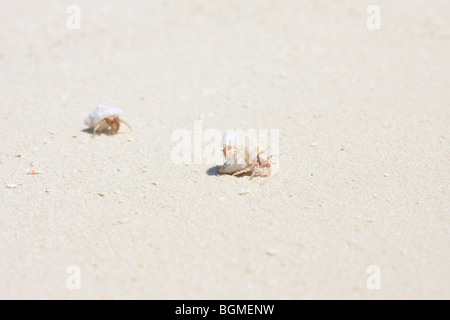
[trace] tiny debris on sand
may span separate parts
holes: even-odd
[[[239,189],[241,190],[237,193],[240,195],[244,195],[249,193],[250,191],[250,189]]]
[[[19,186],[16,184],[8,184],[7,183],[6,188],[13,189],[17,188]]]
[[[32,169],[26,174],[31,175],[38,175],[43,173],[43,171],[35,170]]]
[[[266,254],[270,256],[274,256],[278,254],[278,251],[274,249],[267,249],[266,252]]]
[[[248,273],[254,273],[257,269],[256,265],[251,264],[250,266],[249,264],[245,270]]]

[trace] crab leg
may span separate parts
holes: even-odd
[[[119,119],[119,122],[124,123],[132,132],[132,128],[131,127],[126,121]]]

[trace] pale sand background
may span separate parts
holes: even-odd
[[[383,30],[368,31],[366,7],[376,1],[225,1],[0,1],[0,298],[370,298],[450,298],[450,197],[449,193],[450,125],[450,1],[377,1],[382,11]],[[178,128],[193,129],[194,121],[203,118],[203,128],[277,128],[281,130],[281,173],[275,177],[254,179],[207,175],[211,165],[174,165],[170,158],[172,132]],[[134,127],[133,133],[123,128],[118,136],[91,139],[82,121],[99,102],[125,108],[124,118]],[[82,11],[81,31],[66,29],[67,5],[78,4]],[[368,291],[366,268],[372,264],[381,267],[381,290]],[[67,266],[80,266],[82,290],[66,289]],[[26,176],[31,167],[44,172],[40,176]],[[251,188],[250,195],[238,196],[240,188]],[[16,190],[5,187],[12,183],[20,185]]]

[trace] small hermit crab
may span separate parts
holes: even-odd
[[[278,156],[268,155],[269,145],[264,142],[245,142],[245,138],[239,135],[234,131],[227,131],[223,138],[223,153],[226,161],[220,169],[218,173],[225,174],[230,174],[234,176],[237,176],[245,174],[250,174],[250,179],[256,176],[266,177],[277,173],[279,168]]]
[[[111,135],[115,134],[119,131],[121,122],[126,125],[131,129],[127,122],[123,121],[119,117],[123,112],[122,110],[111,106],[105,105],[98,105],[96,109],[90,113],[84,122],[89,128],[93,129],[94,136],[102,133],[111,134]]]

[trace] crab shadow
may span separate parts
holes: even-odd
[[[221,167],[222,166],[215,166],[210,168],[206,171],[206,172],[208,176],[219,176],[221,175],[219,171]]]
[[[226,174],[222,174],[219,172],[222,166],[218,165],[219,166],[216,166],[209,168],[206,172],[208,176],[217,176],[228,175]],[[237,176],[235,177],[237,178],[241,178],[251,176],[251,172],[247,172]]]
[[[102,135],[111,136],[115,135],[122,134],[121,132],[115,133],[115,134],[110,130],[106,130],[97,135]],[[91,134],[93,137],[94,135],[94,129],[92,128],[87,128],[80,131],[81,132]]]
[[[90,133],[88,134],[93,134],[94,130],[93,128],[87,128],[82,130],[79,132]]]

